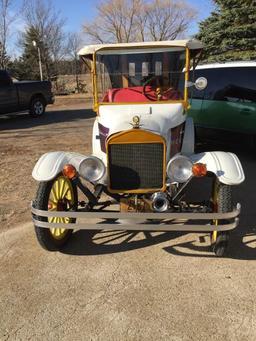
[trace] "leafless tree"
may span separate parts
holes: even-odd
[[[50,73],[49,66],[50,62],[49,59],[54,62],[56,69],[59,62],[65,55],[66,51],[66,39],[65,35],[63,31],[63,27],[65,23],[65,19],[62,18],[61,13],[56,11],[53,6],[51,0],[25,0],[23,6],[23,10],[25,22],[28,29],[33,28],[38,34],[38,42],[37,42],[40,47],[42,55],[42,59],[45,65],[47,76],[50,79]]]
[[[67,51],[67,56],[68,54],[71,58],[74,64],[77,91],[81,90],[80,89],[79,80],[79,60],[78,51],[82,46],[82,41],[81,34],[80,34],[76,32],[71,32],[68,34]]]
[[[83,41],[83,40],[80,33],[76,32],[70,32],[68,35],[67,50],[67,54],[73,59],[78,59],[78,51],[81,47],[82,49]]]
[[[148,39],[148,35],[146,27],[148,19],[147,14],[147,5],[145,2],[141,1],[138,4],[138,5],[135,16],[135,37],[134,41],[145,41]]]
[[[97,7],[97,17],[91,22],[85,23],[84,27],[84,31],[89,38],[94,42],[104,43],[109,42],[126,42],[133,41],[162,40],[175,39],[182,36],[187,30],[189,25],[196,18],[196,12],[194,8],[189,5],[183,0],[155,0],[151,1],[141,0],[106,0],[100,2]]]
[[[10,26],[11,24],[15,19],[13,15],[11,15],[11,9],[13,4],[13,0],[0,0],[0,65],[1,69],[6,67],[7,41],[10,31]]]
[[[141,3],[141,0],[109,0],[105,1],[101,1],[97,6],[98,13],[96,18],[91,22],[84,25],[84,31],[93,41],[102,43],[105,42],[128,42],[134,40],[136,36],[136,14]]]
[[[147,21],[145,27],[148,32],[149,39],[156,41],[169,40],[173,40],[185,33],[187,30],[190,23],[195,19],[196,15],[196,11],[183,1],[163,0],[155,0],[147,5],[145,9]]]

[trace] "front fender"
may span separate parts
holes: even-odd
[[[218,178],[221,183],[228,185],[237,185],[243,182],[245,178],[242,166],[238,158],[235,154],[228,152],[223,152],[217,151],[219,152],[207,152],[191,155],[190,158],[193,162],[198,162],[206,164],[207,170],[215,174]]]
[[[78,170],[80,163],[87,157],[79,153],[65,152],[59,151],[57,152],[52,152],[44,154],[40,158],[37,162],[32,172],[33,178],[38,181],[49,181],[55,178],[62,170],[65,164],[72,164]]]

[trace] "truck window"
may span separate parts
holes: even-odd
[[[0,70],[0,86],[6,86],[11,84],[11,79],[8,73],[4,70]]]
[[[256,85],[255,81],[256,73],[256,68],[249,67],[244,67],[238,68],[231,68],[227,69],[227,83],[224,89],[222,89],[222,100],[231,101],[256,102]]]
[[[224,87],[225,83],[225,75],[224,78],[220,77],[219,69],[202,69],[196,71],[200,71],[200,75],[197,76],[199,77],[203,77],[207,78],[208,84],[206,88],[203,92],[203,99],[209,100],[213,100],[215,98],[215,94],[219,92],[220,89]],[[221,70],[225,72],[225,69]]]
[[[206,77],[208,81],[208,85],[204,92],[204,99],[209,100],[229,101],[234,102],[239,101],[243,101],[256,102],[256,87],[255,82],[256,72],[256,68],[248,67],[230,67],[228,68],[224,68],[202,69],[196,71],[200,71],[200,76]]]

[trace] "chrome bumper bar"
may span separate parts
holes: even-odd
[[[227,231],[236,228],[239,222],[238,216],[239,216],[241,209],[241,205],[237,204],[236,208],[232,212],[224,213],[182,213],[177,212],[153,213],[125,213],[104,211],[96,212],[81,212],[67,211],[69,212],[39,210],[34,208],[32,203],[31,211],[34,224],[39,227],[46,228],[78,229],[97,230],[109,229],[110,230],[126,230],[149,231],[181,231],[200,232],[221,231]],[[49,217],[64,218],[72,218],[81,219],[83,222],[75,223],[64,223],[58,222],[50,223],[42,220],[47,220],[41,218],[51,218]],[[216,220],[231,220],[230,222],[224,223],[218,222],[218,224],[210,223],[208,222]],[[181,220],[186,220],[186,222],[181,222]],[[187,221],[191,221],[193,223],[187,223]],[[116,222],[112,220],[116,218]],[[121,221],[126,219],[129,221]]]

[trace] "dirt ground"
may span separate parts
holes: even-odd
[[[0,340],[169,340],[173,341],[202,340],[244,340],[254,341],[256,337],[256,217],[255,204],[256,200],[255,179],[256,160],[253,152],[239,136],[232,142],[207,144],[207,149],[232,150],[239,155],[245,170],[246,181],[234,190],[234,199],[243,205],[239,228],[232,233],[228,258],[216,259],[209,250],[209,238],[208,234],[162,233],[147,233],[78,231],[74,233],[70,242],[61,252],[53,253],[42,250],[36,240],[31,222],[29,205],[35,194],[37,183],[30,177],[34,164],[43,153],[56,150],[70,150],[88,154],[91,147],[91,129],[95,115],[90,109],[90,100],[79,96],[57,99],[55,105],[49,106],[44,117],[34,119],[25,114],[0,117],[0,330]]]
[[[0,165],[2,171],[0,175],[0,222],[1,230],[14,226],[18,223],[27,222],[30,218],[29,205],[35,194],[37,183],[31,178],[31,173],[35,163],[43,153],[56,150],[75,151],[83,153],[87,153],[91,148],[91,137],[90,132],[93,122],[94,113],[84,107],[91,108],[91,103],[90,99],[80,95],[57,97],[55,104],[48,106],[46,115],[36,119],[31,118],[25,113],[0,117]]]

